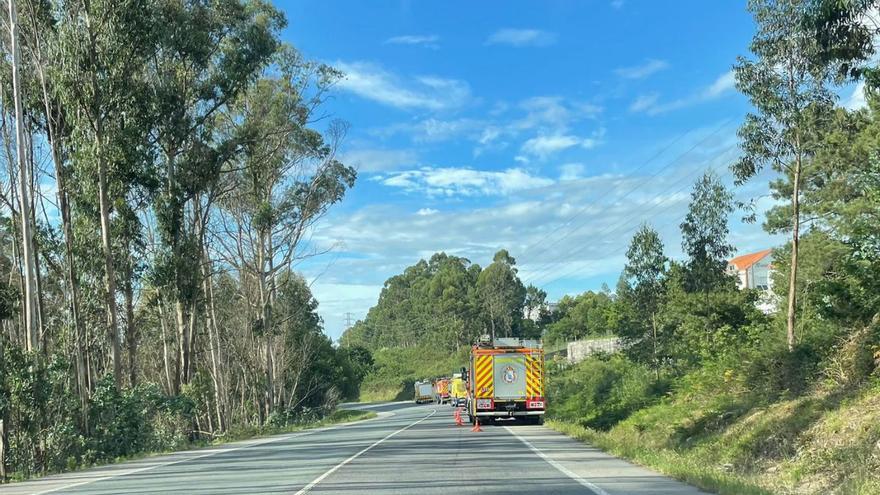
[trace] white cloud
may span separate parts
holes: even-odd
[[[702,103],[719,98],[735,90],[735,73],[731,70],[719,76],[709,85],[689,96],[666,102],[659,102],[659,94],[653,93],[639,96],[630,106],[630,111],[637,112],[644,112],[650,115],[656,115]]]
[[[438,35],[401,35],[389,38],[384,43],[389,44],[418,45],[430,48],[438,48],[437,43],[440,39]]]
[[[620,68],[616,69],[615,72],[618,76],[628,79],[641,79],[668,68],[669,64],[665,60],[651,59],[642,64],[635,66]]]
[[[560,134],[540,135],[526,141],[521,148],[522,153],[544,159],[554,154],[572,147],[579,146],[585,149],[591,149],[601,144],[601,139],[604,135],[604,128],[593,133],[591,137],[584,138],[568,134]]]
[[[849,97],[844,104],[844,107],[850,110],[856,110],[867,107],[867,103],[865,93],[865,84],[863,80],[858,83]]]
[[[422,76],[409,80],[405,80],[372,63],[364,62],[338,62],[334,65],[346,75],[337,87],[373,101],[401,109],[441,110],[462,107],[471,97],[470,86],[464,81],[433,76]]]
[[[490,35],[486,42],[487,45],[506,45],[518,47],[531,46],[536,46],[540,47],[549,46],[555,43],[557,38],[556,34],[551,32],[535,29],[514,29],[508,28],[499,30]]]
[[[424,167],[419,169],[396,172],[377,178],[384,186],[400,188],[410,192],[417,192],[435,196],[482,196],[507,195],[514,192],[551,185],[554,180],[532,175],[519,167],[500,171],[479,170],[461,167]]]
[[[623,254],[633,233],[643,221],[650,222],[661,234],[670,256],[681,259],[679,224],[686,211],[691,184],[708,166],[723,171],[735,154],[735,147],[721,154],[715,145],[689,154],[666,173],[656,177],[638,174],[587,176],[583,174],[576,180],[552,182],[552,187],[529,187],[501,197],[472,199],[438,196],[434,200],[455,206],[448,209],[432,204],[441,211],[428,215],[414,215],[410,204],[374,203],[358,209],[331,214],[312,237],[321,247],[344,240],[349,256],[336,262],[321,282],[341,285],[323,292],[331,299],[341,298],[335,291],[353,294],[351,305],[340,304],[324,314],[330,335],[341,333],[341,325],[330,321],[338,312],[340,318],[347,311],[358,312],[362,303],[357,299],[371,287],[381,287],[382,282],[427,255],[442,250],[485,265],[499,248],[506,248],[517,258],[521,273],[527,282],[536,282],[550,291],[552,299],[558,298],[566,287],[577,292],[597,288],[603,280],[613,285],[624,263]],[[745,250],[775,245],[778,240],[762,232],[760,224],[740,225],[736,213],[731,218],[731,243]],[[739,200],[766,194],[766,181],[753,181],[750,186],[761,190],[736,189]],[[569,173],[579,172],[577,164],[565,164]],[[422,185],[424,177],[409,177],[409,182]],[[546,284],[562,276],[563,283]],[[482,183],[473,188],[490,187]],[[322,311],[326,306],[319,296]],[[375,297],[363,310],[375,303]],[[356,288],[341,287],[350,284]]]
[[[392,170],[403,168],[409,168],[417,165],[418,159],[417,155],[413,150],[400,149],[396,150],[390,149],[378,149],[369,148],[365,149],[357,149],[345,152],[341,157],[341,161],[346,164],[354,167],[363,172],[374,172]]]
[[[651,93],[638,96],[632,103],[629,108],[630,111],[635,112],[641,112],[655,107],[658,101],[659,97],[659,93],[653,92],[655,93]]]
[[[563,181],[575,180],[580,179],[583,175],[585,170],[585,166],[581,163],[567,163],[559,166],[560,174],[560,180]]]
[[[735,89],[735,74],[733,70],[730,70],[717,78],[709,87],[705,89],[702,95],[702,99],[711,99],[716,98],[726,93]]]
[[[430,208],[420,208],[416,213],[417,215],[422,216],[428,216],[436,214],[440,211],[439,210]]]

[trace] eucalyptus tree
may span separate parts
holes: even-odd
[[[81,212],[94,217],[100,231],[104,286],[103,297],[107,320],[106,325],[114,376],[117,387],[122,383],[122,362],[117,301],[117,268],[113,250],[112,220],[116,202],[125,200],[127,183],[113,180],[116,172],[135,165],[127,153],[142,150],[143,146],[132,146],[132,142],[141,139],[146,130],[132,126],[133,115],[147,93],[143,76],[145,63],[154,51],[157,33],[153,4],[146,0],[68,0],[56,11],[57,17],[51,74],[58,100],[67,109],[64,113],[71,130],[69,138],[70,155],[77,184],[75,201],[84,207]],[[89,206],[97,198],[96,209]]]
[[[511,335],[511,331],[522,316],[522,311],[526,295],[526,290],[517,275],[516,261],[506,250],[502,249],[495,254],[492,262],[480,273],[476,283],[476,290],[487,316],[491,338]]]
[[[647,224],[643,224],[634,235],[626,252],[627,261],[618,285],[617,296],[625,313],[631,313],[631,317],[619,331],[621,338],[628,342],[628,352],[637,359],[645,360],[649,355],[654,363],[655,369],[659,369],[657,361],[657,338],[656,317],[663,295],[665,278],[669,263],[659,233]]]
[[[686,283],[690,291],[705,292],[724,283],[727,260],[735,250],[728,240],[728,217],[734,210],[732,193],[727,190],[714,173],[707,172],[695,183],[686,217],[680,226],[682,233],[682,249],[688,257],[686,264],[687,271]]]
[[[227,134],[236,138],[240,148],[223,179],[224,196],[218,214],[215,241],[224,259],[244,278],[251,278],[257,287],[254,331],[263,339],[266,387],[264,410],[267,417],[277,404],[275,380],[275,335],[278,329],[272,312],[276,302],[280,273],[290,273],[295,263],[306,257],[322,252],[326,248],[306,242],[312,228],[354,183],[356,172],[337,159],[337,151],[345,130],[344,124],[332,121],[324,134],[312,128],[328,90],[342,75],[330,66],[305,61],[289,47],[280,54],[272,72],[254,82],[224,113],[224,124]],[[285,276],[284,281],[295,280]]]
[[[789,222],[784,228],[791,235],[791,254],[787,301],[787,337],[789,349],[793,351],[795,344],[798,251],[801,223],[801,188],[815,151],[817,124],[833,105],[833,96],[825,84],[832,74],[828,64],[822,63],[821,50],[814,32],[799,21],[808,4],[803,0],[782,1],[753,0],[748,4],[758,27],[750,46],[754,59],[739,57],[735,67],[736,87],[750,99],[755,111],[747,115],[739,131],[742,155],[731,167],[739,183],[743,183],[768,166],[781,175],[781,180],[773,184],[777,196],[788,195]]]
[[[158,42],[146,69],[152,92],[153,126],[149,135],[156,148],[157,179],[160,185],[153,207],[161,245],[160,251],[153,262],[154,283],[165,289],[173,304],[178,348],[173,386],[176,391],[182,383],[188,383],[194,372],[193,359],[204,247],[205,225],[211,206],[219,193],[218,184],[224,164],[234,157],[238,146],[235,136],[226,136],[216,130],[219,112],[242,92],[268,63],[278,48],[278,32],[286,24],[282,14],[264,2],[233,1],[167,2],[158,4],[156,32]]]

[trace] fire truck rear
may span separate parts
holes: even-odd
[[[540,341],[500,338],[492,342],[484,340],[472,348],[469,368],[466,372],[468,391],[468,414],[471,421],[513,417],[542,425],[546,407],[546,401],[544,391],[544,352]]]

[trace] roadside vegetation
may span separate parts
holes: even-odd
[[[767,231],[787,234],[792,242],[773,251],[773,290],[779,297],[779,312],[768,317],[754,310],[757,294],[733,289],[723,261],[732,253],[727,241],[727,215],[734,210],[730,195],[709,176],[695,186],[688,216],[681,225],[683,261],[668,260],[657,234],[647,225],[633,238],[609,314],[626,321],[616,332],[627,342],[623,354],[598,356],[574,365],[561,361],[552,363],[548,396],[553,428],[707,489],[725,494],[802,493],[880,494],[880,243],[880,140],[880,113],[876,69],[859,65],[872,51],[867,40],[877,35],[872,23],[860,21],[875,2],[750,2],[758,27],[750,57],[736,63],[737,86],[756,106],[740,131],[742,157],[732,168],[742,182],[768,166],[778,174],[770,184],[776,203],[762,220]],[[853,77],[865,82],[867,107],[856,111],[836,107],[829,84]]]
[[[0,43],[0,108],[4,167],[0,195],[0,458],[0,482],[156,452],[344,419],[334,409],[341,400],[354,398],[372,358],[356,349],[336,349],[325,333],[309,285],[293,267],[322,250],[307,241],[307,234],[355,183],[356,171],[338,160],[336,152],[345,134],[346,123],[328,118],[323,104],[342,73],[329,66],[307,60],[279,38],[287,20],[271,3],[242,0],[194,2],[75,0],[62,2],[9,2]]]
[[[540,338],[542,321],[550,317],[546,310],[546,293],[532,286],[525,287],[517,275],[516,260],[504,249],[494,254],[493,262],[484,268],[464,258],[438,253],[427,260],[422,260],[386,281],[378,301],[363,320],[359,321],[343,334],[340,340],[342,350],[360,349],[373,357],[373,363],[361,384],[360,397],[362,401],[413,399],[412,384],[418,380],[450,375],[466,365],[470,346],[483,334]],[[523,311],[532,311],[539,322],[523,318]]]

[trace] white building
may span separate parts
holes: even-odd
[[[558,304],[557,302],[545,302],[542,307],[537,308],[533,308],[530,312],[528,308],[523,307],[523,318],[532,320],[537,323],[540,317],[542,310],[549,314],[551,314],[557,310]]]
[[[761,291],[762,295],[757,305],[760,310],[766,313],[771,313],[777,311],[778,299],[773,292],[772,275],[773,271],[772,260],[772,248],[758,252],[745,254],[731,259],[728,263],[728,272],[738,278],[738,285],[740,289],[756,289]]]

